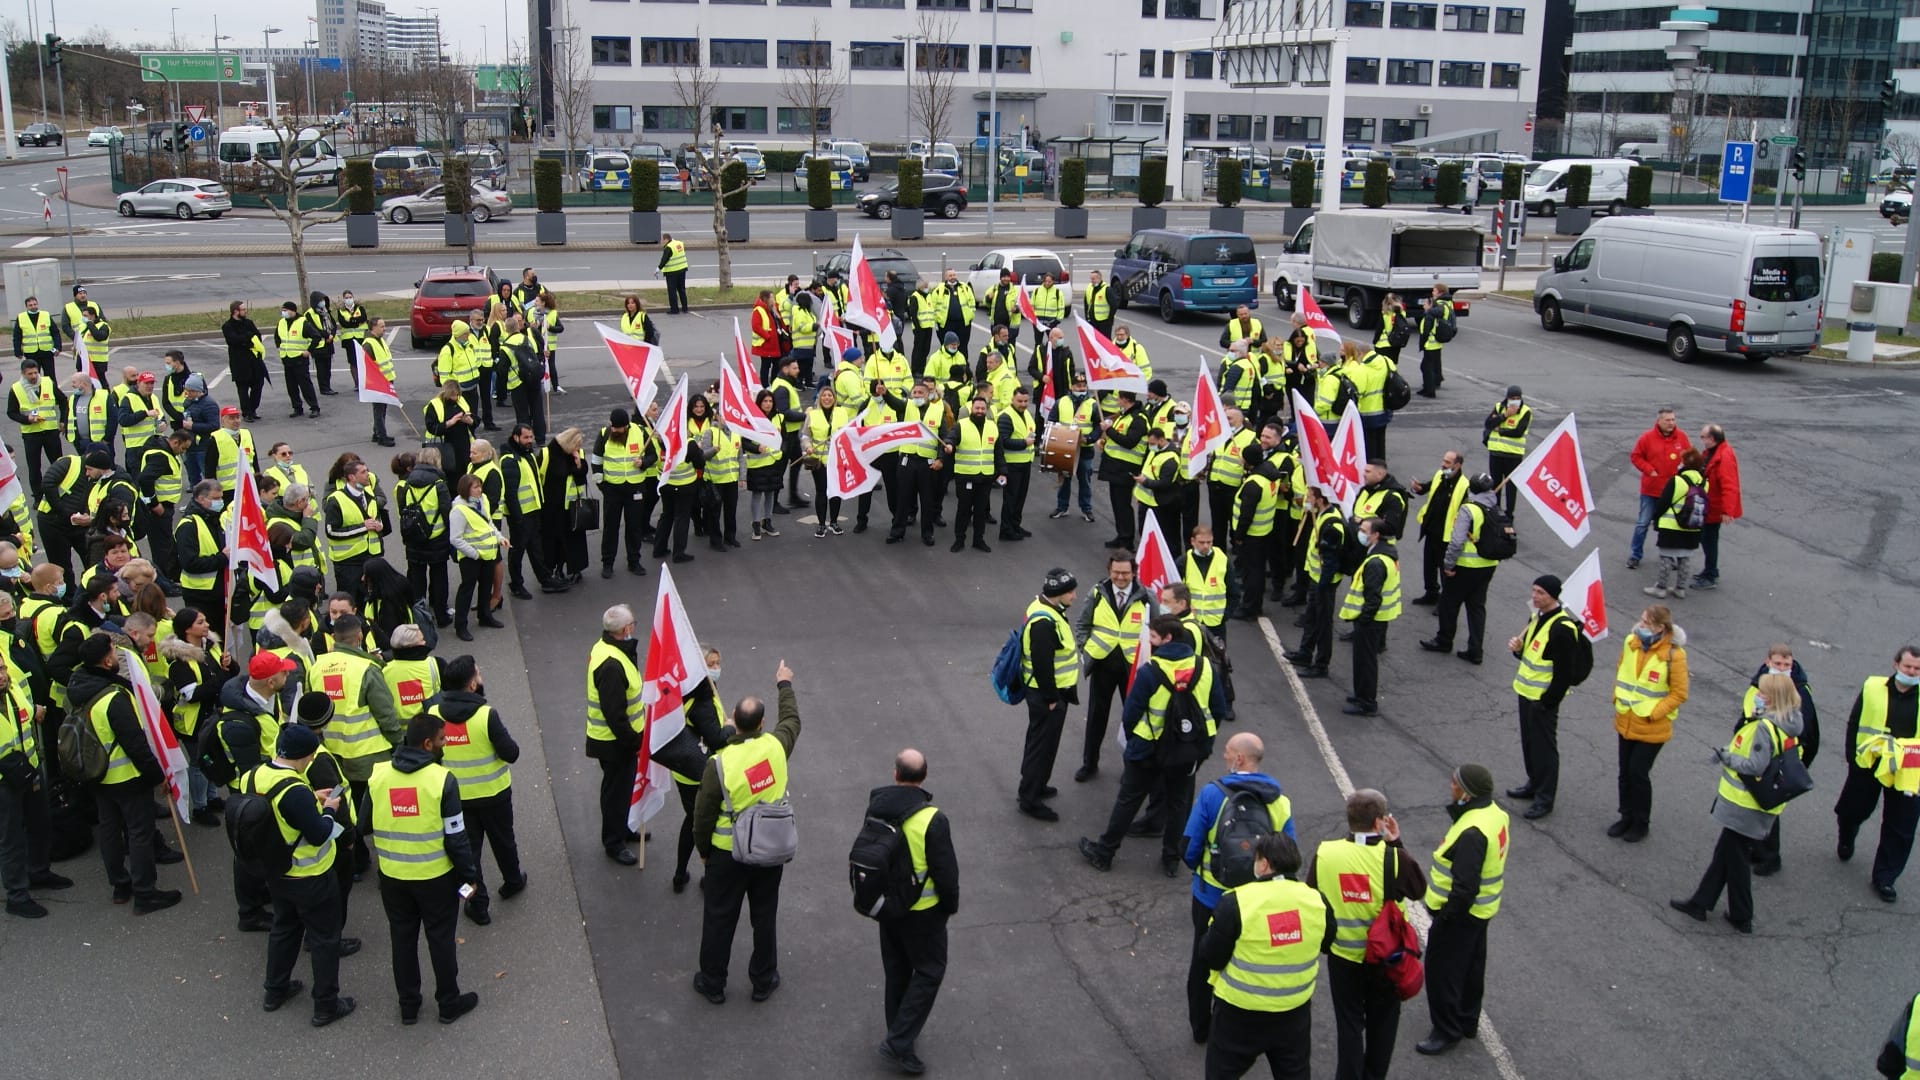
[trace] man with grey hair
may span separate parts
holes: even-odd
[[[295,482],[288,484],[277,497],[268,504],[265,511],[268,524],[283,522],[293,530],[289,561],[295,569],[308,567],[318,571],[323,564],[319,532],[320,524],[310,485]]]
[[[599,762],[602,774],[598,800],[601,820],[600,839],[608,858],[627,866],[637,865],[639,859],[627,844],[638,837],[627,827],[627,816],[641,739],[646,729],[633,611],[626,604],[617,604],[603,612],[601,637],[590,648],[587,664],[586,754]]]

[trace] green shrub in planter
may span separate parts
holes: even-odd
[[[374,188],[374,177],[371,159],[350,159],[346,162],[344,170],[349,212],[353,214],[373,214],[377,212],[377,198]]]
[[[630,165],[631,209],[640,212],[653,212],[659,209],[659,163],[651,159],[634,160]]]
[[[1236,207],[1243,197],[1243,164],[1238,158],[1222,158],[1216,162],[1216,196],[1218,204],[1223,207]]]
[[[1461,201],[1463,194],[1462,175],[1463,167],[1460,162],[1446,162],[1439,167],[1435,184],[1435,203],[1442,206],[1453,205]]]
[[[749,177],[747,167],[744,163],[737,160],[730,160],[720,170],[720,181],[724,207],[731,211],[746,210],[749,191]]]
[[[1302,209],[1313,207],[1315,203],[1316,173],[1310,160],[1300,160],[1294,162],[1290,170],[1290,199],[1292,207]]]
[[[1870,264],[1869,281],[1890,283],[1899,281],[1902,254],[1895,252],[1877,252],[1872,255]]]
[[[1062,206],[1071,209],[1078,209],[1084,205],[1085,191],[1086,161],[1079,158],[1071,158],[1061,163],[1059,168],[1058,197]]]
[[[1516,163],[1509,163],[1502,168],[1501,197],[1502,201],[1514,201],[1523,199],[1524,167]]]
[[[1389,200],[1389,165],[1387,161],[1373,158],[1366,165],[1363,194],[1363,202],[1367,207],[1377,209],[1386,205]]]
[[[828,210],[832,208],[834,172],[831,160],[826,158],[814,158],[809,162],[806,173],[806,185],[808,206],[814,210]]]
[[[465,217],[471,209],[471,164],[464,158],[450,158],[443,163],[442,180],[444,204],[449,217]]]
[[[1627,175],[1627,205],[1638,208],[1650,207],[1651,202],[1653,181],[1654,177],[1652,167],[1644,165],[1637,165],[1629,168]]]
[[[563,163],[557,159],[541,158],[533,162],[533,183],[536,208],[539,212],[553,213],[562,212],[563,200],[562,195]]]
[[[1140,166],[1138,200],[1144,207],[1158,207],[1165,199],[1168,163],[1165,157],[1144,158]]]
[[[1569,168],[1566,192],[1566,206],[1573,208],[1586,207],[1590,194],[1592,175],[1592,167],[1588,165],[1576,165]]]
[[[913,207],[922,205],[923,195],[923,162],[914,158],[903,158],[896,167],[897,192],[896,207]]]

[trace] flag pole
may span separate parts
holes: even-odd
[[[184,833],[177,813],[171,811],[168,815],[172,821],[177,840],[189,878],[190,885],[195,896],[200,896],[200,891],[190,853],[184,837]]]

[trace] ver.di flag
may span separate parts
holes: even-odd
[[[1154,509],[1149,507],[1146,512],[1144,525],[1136,554],[1136,583],[1157,601],[1161,586],[1179,579],[1174,558]]]
[[[1190,480],[1206,470],[1210,456],[1226,445],[1229,425],[1224,403],[1215,385],[1208,362],[1202,357],[1189,425],[1185,470]]]
[[[669,770],[652,757],[686,727],[684,696],[708,676],[700,646],[667,565],[659,567],[660,579],[642,677],[642,701],[646,716],[646,733],[639,750],[627,821],[629,829],[637,831],[664,805],[666,792],[674,785]]]
[[[1143,619],[1136,645],[1135,657],[1129,669],[1128,676],[1122,696],[1124,714],[1124,695],[1130,693],[1135,681],[1151,661],[1152,644],[1149,634],[1151,621]],[[1127,746],[1128,730],[1125,724],[1116,722],[1116,740],[1123,752]]]
[[[638,416],[644,418],[657,393],[657,377],[664,372],[663,352],[660,348],[619,332],[597,322],[595,326],[603,339],[636,405]]]
[[[121,673],[130,683],[136,715],[149,749],[163,769],[170,803],[181,822],[188,822],[191,812],[189,786],[187,780],[188,762],[148,675],[144,661],[132,650],[120,647],[117,651]]]
[[[1129,391],[1143,395],[1147,392],[1147,381],[1141,369],[1124,355],[1108,337],[1085,320],[1077,320],[1076,325],[1087,370],[1089,387],[1095,392],[1116,391]]]
[[[850,426],[843,428],[830,439],[827,460],[830,498],[851,498],[872,490],[882,476],[873,465],[880,455],[919,441],[928,435],[925,426],[917,421],[895,421],[871,426]]]
[[[246,564],[252,576],[270,591],[278,591],[281,585],[278,570],[271,551],[264,510],[251,469],[239,469],[234,504],[226,537],[230,571],[237,582],[242,562]]]
[[[735,370],[723,361],[721,368],[720,389],[718,410],[723,423],[739,437],[750,440],[765,447],[778,446],[781,441],[780,433],[771,420],[754,405]]]
[[[359,365],[358,400],[363,403],[376,403],[395,408],[404,408],[393,384],[382,371],[369,349],[362,347],[355,350]]]
[[[1338,356],[1342,345],[1342,339],[1326,314],[1313,297],[1306,285],[1302,284],[1296,291],[1299,297],[1299,313],[1304,321],[1304,325],[1314,336],[1320,356]]]
[[[1356,402],[1349,400],[1331,440],[1332,455],[1328,465],[1332,487],[1328,489],[1330,497],[1340,505],[1342,512],[1350,516],[1364,481],[1364,468],[1367,456],[1364,429]]]
[[[851,252],[848,287],[849,299],[845,315],[846,322],[863,328],[876,335],[881,349],[891,349],[896,336],[882,291],[863,252],[860,235],[856,233]]]
[[[1604,639],[1609,633],[1599,553],[1596,549],[1587,557],[1576,571],[1564,580],[1560,602],[1581,624],[1590,640],[1597,641]]]
[[[1590,517],[1595,505],[1585,468],[1574,413],[1569,413],[1516,468],[1507,482],[1514,483],[1560,539],[1571,548],[1580,544],[1590,532]]]
[[[663,478],[686,459],[691,440],[688,435],[687,424],[688,386],[687,376],[683,373],[670,397],[662,407],[654,426],[662,444],[660,474]]]

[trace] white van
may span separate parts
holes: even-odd
[[[282,162],[284,153],[281,143],[285,129],[259,125],[232,127],[221,132],[217,152],[224,174],[229,175],[264,161]],[[307,127],[298,132],[293,149],[293,157],[297,165],[297,175],[323,186],[337,186],[344,162],[318,128]]]
[[[1627,186],[1627,171],[1639,163],[1625,158],[1569,158],[1546,161],[1527,177],[1523,186],[1523,199],[1527,213],[1553,217],[1558,207],[1565,204],[1568,173],[1576,165],[1591,166],[1592,174],[1586,205],[1597,210],[1603,209],[1616,216],[1626,206]]]
[[[1690,363],[1702,348],[1762,360],[1776,353],[1805,353],[1817,345],[1822,315],[1822,249],[1816,233],[1773,226],[1672,217],[1631,216],[1599,220],[1535,282],[1534,306],[1544,329],[1555,332],[1571,325],[1589,326],[1665,342],[1670,358]]]

